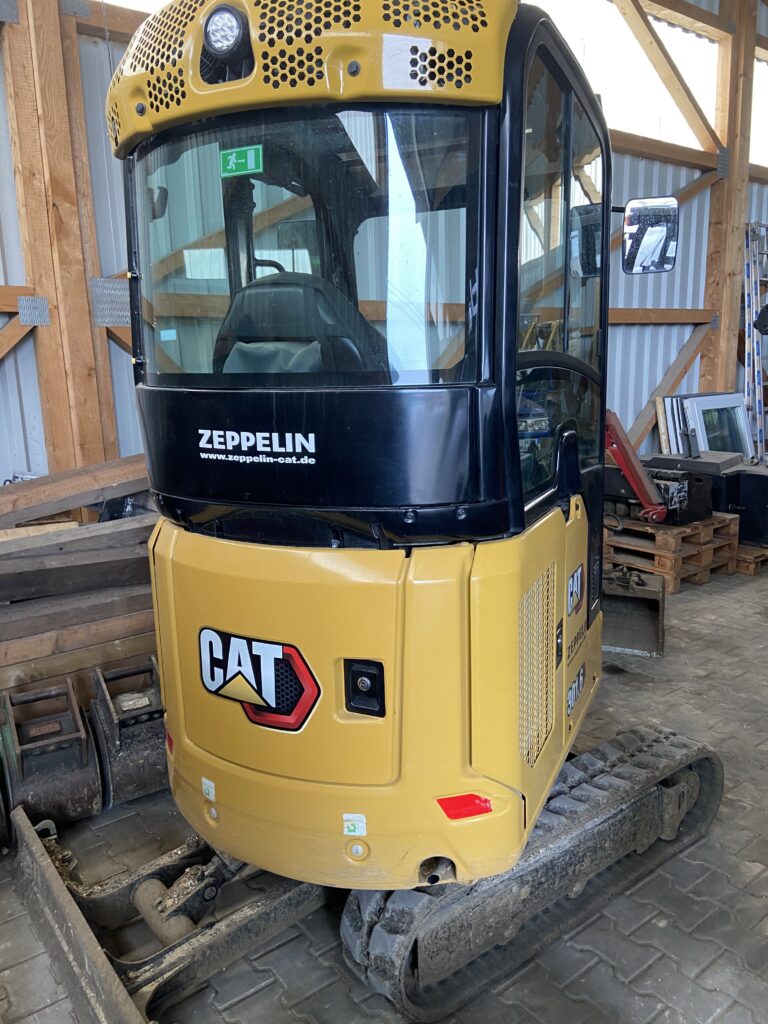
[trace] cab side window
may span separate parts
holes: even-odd
[[[566,168],[566,95],[538,55],[530,68],[525,133],[525,153],[520,254],[520,300],[518,347],[523,352],[562,350],[564,317],[567,210],[565,186]]]
[[[541,52],[533,60],[529,74],[525,130],[520,247],[517,400],[519,445],[526,502],[554,486],[559,438],[566,429],[577,432],[581,472],[599,464],[601,393],[598,376],[601,366],[600,308],[602,288],[603,154],[600,139],[577,98],[560,85]]]
[[[603,185],[604,163],[600,140],[578,99],[573,100],[571,181],[570,190],[571,222],[571,261],[569,287],[568,352],[591,366],[599,372],[601,364],[599,328],[601,307],[602,259]]]

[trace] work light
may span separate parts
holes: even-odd
[[[226,6],[222,6],[215,9],[209,16],[205,24],[204,35],[206,48],[213,54],[220,58],[226,58],[235,53],[243,42],[245,30],[243,18],[237,12]]]

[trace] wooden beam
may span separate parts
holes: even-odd
[[[619,131],[611,130],[610,134],[612,150],[616,153],[678,166],[682,166],[706,170],[716,169],[718,161],[716,154]]]
[[[132,346],[132,342],[131,329],[127,327],[107,327],[106,331],[108,335],[123,351],[132,356],[133,351]]]
[[[0,286],[0,313],[13,313],[18,312],[18,300],[19,296],[24,296],[31,295],[33,291],[32,287],[8,285]]]
[[[87,551],[95,551],[129,545],[146,544],[158,520],[158,513],[148,513],[141,516],[130,516],[120,520],[76,526],[32,536],[24,536],[25,528],[21,527],[5,531],[0,538],[0,559],[23,558],[39,555],[60,554]]]
[[[653,17],[711,39],[719,41],[734,31],[734,23],[727,18],[713,13],[687,0],[642,0],[642,5],[647,14]]]
[[[104,39],[106,35],[105,28],[105,19],[110,40],[122,43],[129,42],[135,33],[147,18],[147,14],[142,12],[109,4],[103,5],[95,0],[90,0],[88,15],[77,15],[77,29],[80,34],[95,36]]]
[[[30,326],[21,324],[18,316],[13,318],[0,329],[0,361],[11,351],[34,329]]]
[[[574,177],[578,182],[585,196],[591,203],[596,205],[602,203],[602,189],[598,187],[590,175],[586,166],[577,167],[574,163],[573,171]]]
[[[756,41],[756,59],[764,62],[768,62],[768,36],[758,34]]]
[[[609,312],[609,324],[614,326],[623,325],[649,325],[712,324],[715,317],[715,311],[711,309],[648,308],[611,308]]]
[[[147,545],[143,544],[107,550],[14,558],[0,561],[0,602],[28,600],[133,585],[146,585],[151,581]]]
[[[76,186],[58,5],[50,0],[26,0],[42,156],[41,170],[45,186],[56,295],[59,312],[60,342],[65,370],[74,443],[75,465],[89,465],[105,460],[105,448],[102,430],[85,266]]]
[[[737,9],[737,30],[735,36],[720,44],[717,105],[718,130],[726,139],[730,157],[728,177],[713,187],[711,196],[705,305],[720,311],[719,327],[710,334],[702,356],[699,388],[703,391],[727,391],[736,387],[737,349],[743,287],[744,229],[748,211],[749,158],[754,86],[754,60],[758,0],[740,0]]]
[[[62,629],[54,629],[38,634],[32,634],[0,645],[0,669],[50,656],[132,636],[148,633],[154,629],[154,616],[151,609],[75,625]]]
[[[70,136],[85,274],[88,279],[101,276],[88,151],[76,18],[61,13],[61,37],[69,116]],[[91,317],[91,337],[93,346],[100,417],[105,459],[112,460],[119,456],[112,380],[107,333],[105,329],[95,325],[89,292],[87,296]]]
[[[4,607],[0,623],[0,642],[30,636],[47,631],[151,609],[152,605],[151,587],[146,586],[135,586],[88,592],[90,593],[15,603]]]
[[[35,345],[40,387],[40,395],[49,470],[53,473],[76,465],[75,446],[69,408],[69,395],[60,339],[59,317],[46,194],[42,171],[43,161],[32,54],[26,2],[18,3],[18,24],[5,23],[0,31],[6,82],[7,102],[21,238],[27,279],[35,294],[48,297],[51,325],[37,328]]]
[[[723,144],[706,116],[642,6],[640,0],[614,0],[617,8],[624,18],[674,100],[703,149],[716,154]]]
[[[86,467],[7,486],[0,488],[0,528],[11,527],[75,508],[143,491],[148,488],[145,459],[142,454],[95,466]]]
[[[224,295],[166,292],[160,292],[154,294],[154,309],[157,317],[185,318],[207,318],[223,320],[226,315],[231,303],[229,294]]]
[[[156,647],[156,637],[154,631],[127,638],[111,641],[74,651],[57,654],[44,658],[36,659],[11,667],[0,669],[0,690],[7,690],[20,685],[37,682],[99,666],[103,667],[113,662],[155,653]]]
[[[762,184],[768,184],[768,167],[752,164],[750,164],[749,171],[749,181]]]
[[[703,324],[695,329],[665,374],[657,388],[656,388],[628,433],[630,440],[637,449],[650,433],[657,421],[656,400],[675,393],[700,354],[712,330],[711,325]]]

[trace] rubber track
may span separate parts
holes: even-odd
[[[460,1008],[472,997],[537,954],[544,947],[592,915],[609,900],[701,836],[716,812],[722,791],[722,766],[716,754],[700,744],[667,730],[639,726],[564,763],[519,864],[507,874],[464,887],[448,886],[394,892],[354,891],[349,896],[342,919],[341,932],[345,958],[352,971],[371,989],[385,996],[404,1016],[417,1021],[437,1021]],[[525,923],[507,945],[495,947],[439,984],[419,990],[410,967],[420,926],[444,898],[461,906],[481,897],[489,886],[512,883],[541,849],[553,841],[577,846],[580,832],[589,828],[591,818],[614,802],[618,809],[686,766],[706,763],[710,770],[694,809],[686,817],[675,841],[656,841],[643,855],[629,854],[588,880],[578,894],[561,898]]]

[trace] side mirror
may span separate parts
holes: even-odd
[[[575,278],[590,278],[599,277],[601,272],[602,224],[603,210],[600,204],[575,207],[571,210],[570,241],[570,275]]]
[[[762,336],[768,336],[768,305],[765,305],[761,310],[757,318],[754,323],[754,327]]]
[[[633,275],[669,272],[674,269],[676,263],[679,222],[679,203],[675,197],[634,200],[627,204],[625,212],[623,254],[623,269],[626,274]]]

